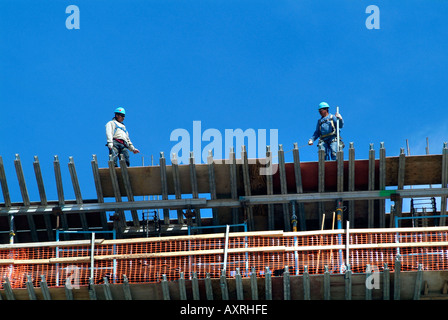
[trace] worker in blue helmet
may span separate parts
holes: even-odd
[[[132,151],[135,154],[140,152],[132,143],[129,137],[129,133],[123,123],[126,115],[125,109],[121,107],[115,109],[115,114],[114,118],[106,124],[106,130],[107,144],[106,144],[109,149],[109,154],[112,155],[114,161],[115,167],[118,167],[118,161],[121,154],[123,154],[126,164],[129,168],[130,164],[129,154],[128,150]]]
[[[339,119],[339,128],[343,128],[344,122],[342,117],[338,112],[334,115],[329,112],[330,105],[325,102],[321,102],[318,107],[318,111],[321,117],[318,121],[314,133],[307,143],[312,146],[315,140],[319,139],[318,147],[325,149],[325,160],[336,160],[337,146],[337,122]],[[342,149],[344,146],[340,138],[339,142]]]

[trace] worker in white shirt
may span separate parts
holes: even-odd
[[[124,156],[126,163],[129,168],[130,165],[129,154],[128,150],[132,151],[135,155],[141,151],[134,147],[129,137],[129,133],[123,123],[126,113],[124,108],[120,107],[115,109],[115,115],[113,119],[106,124],[106,128],[107,146],[109,149],[109,154],[113,156],[115,167],[118,167],[118,161],[121,154]]]

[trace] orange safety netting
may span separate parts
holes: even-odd
[[[268,269],[274,276],[282,274],[286,266],[291,275],[301,275],[307,270],[310,274],[334,273],[344,272],[349,264],[351,272],[364,273],[368,264],[380,272],[386,265],[393,273],[397,256],[401,264],[401,270],[418,270],[420,264],[424,270],[448,270],[448,228],[430,228],[417,230],[402,229],[380,230],[376,232],[372,230],[351,230],[349,234],[349,244],[346,243],[347,236],[344,230],[321,232],[279,232],[275,234],[267,232],[229,234],[227,250],[225,235],[210,235],[118,240],[105,240],[100,243],[95,243],[93,262],[93,284],[103,283],[105,276],[112,283],[122,283],[124,274],[130,283],[159,282],[166,276],[167,280],[178,280],[182,275],[187,280],[195,275],[199,280],[207,277],[219,279],[226,261],[226,276],[233,277],[238,272],[244,277],[248,277],[254,269],[258,277],[263,277]],[[0,248],[0,277],[8,278],[13,288],[26,288],[26,283],[29,277],[36,288],[44,278],[49,287],[64,286],[68,280],[71,285],[89,285],[92,269],[91,244],[85,242],[81,245],[76,245],[69,241],[64,241],[56,246],[35,246],[21,247],[17,245]]]

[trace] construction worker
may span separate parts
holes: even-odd
[[[314,141],[319,138],[319,142],[318,145],[319,149],[324,147],[325,153],[325,160],[336,160],[337,146],[337,122],[339,118],[339,128],[342,128],[344,124],[342,117],[339,113],[332,115],[329,111],[329,105],[325,102],[320,102],[318,110],[321,116],[317,123],[315,132],[308,142],[309,145],[313,145]],[[343,145],[340,140],[340,144],[343,149]]]
[[[107,144],[106,144],[109,149],[109,154],[113,156],[115,167],[118,167],[118,161],[121,154],[124,156],[126,163],[129,168],[130,165],[129,154],[128,150],[132,151],[135,154],[141,152],[136,148],[134,147],[129,137],[129,134],[123,122],[126,114],[125,109],[121,107],[115,109],[115,114],[114,118],[106,124],[106,130]]]

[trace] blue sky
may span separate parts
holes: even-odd
[[[409,138],[411,154],[424,154],[428,136],[431,153],[441,153],[443,142],[447,140],[448,122],[445,118],[447,94],[448,54],[447,1],[435,0],[382,1],[260,0],[54,0],[48,1],[0,0],[0,103],[3,119],[1,152],[13,201],[21,201],[13,161],[16,153],[20,155],[31,199],[39,201],[32,163],[36,154],[40,160],[49,200],[57,199],[53,169],[53,156],[58,155],[61,161],[66,199],[74,199],[67,164],[73,155],[84,199],[96,198],[90,163],[93,154],[97,155],[101,167],[107,167],[108,154],[105,145],[105,124],[112,118],[114,108],[121,106],[127,109],[126,123],[135,146],[141,150],[142,155],[131,155],[131,165],[141,165],[143,155],[147,164],[152,154],[157,164],[161,150],[167,155],[176,142],[170,140],[170,134],[180,127],[192,133],[193,121],[201,121],[202,130],[214,128],[224,135],[225,129],[278,129],[278,141],[287,150],[292,149],[294,141],[303,146],[312,134],[318,117],[317,106],[321,101],[329,102],[334,113],[337,104],[345,121],[342,137],[346,143],[354,142],[357,159],[367,159],[370,142],[374,144],[378,158],[380,142],[385,142],[387,156],[397,156]],[[366,7],[373,4],[380,8],[380,30],[368,30]],[[80,29],[67,29],[65,22],[69,15],[65,11],[68,5],[77,5],[80,11]],[[318,158],[316,145],[300,148],[301,161],[314,161]],[[286,161],[292,161],[292,153],[287,153]]]

